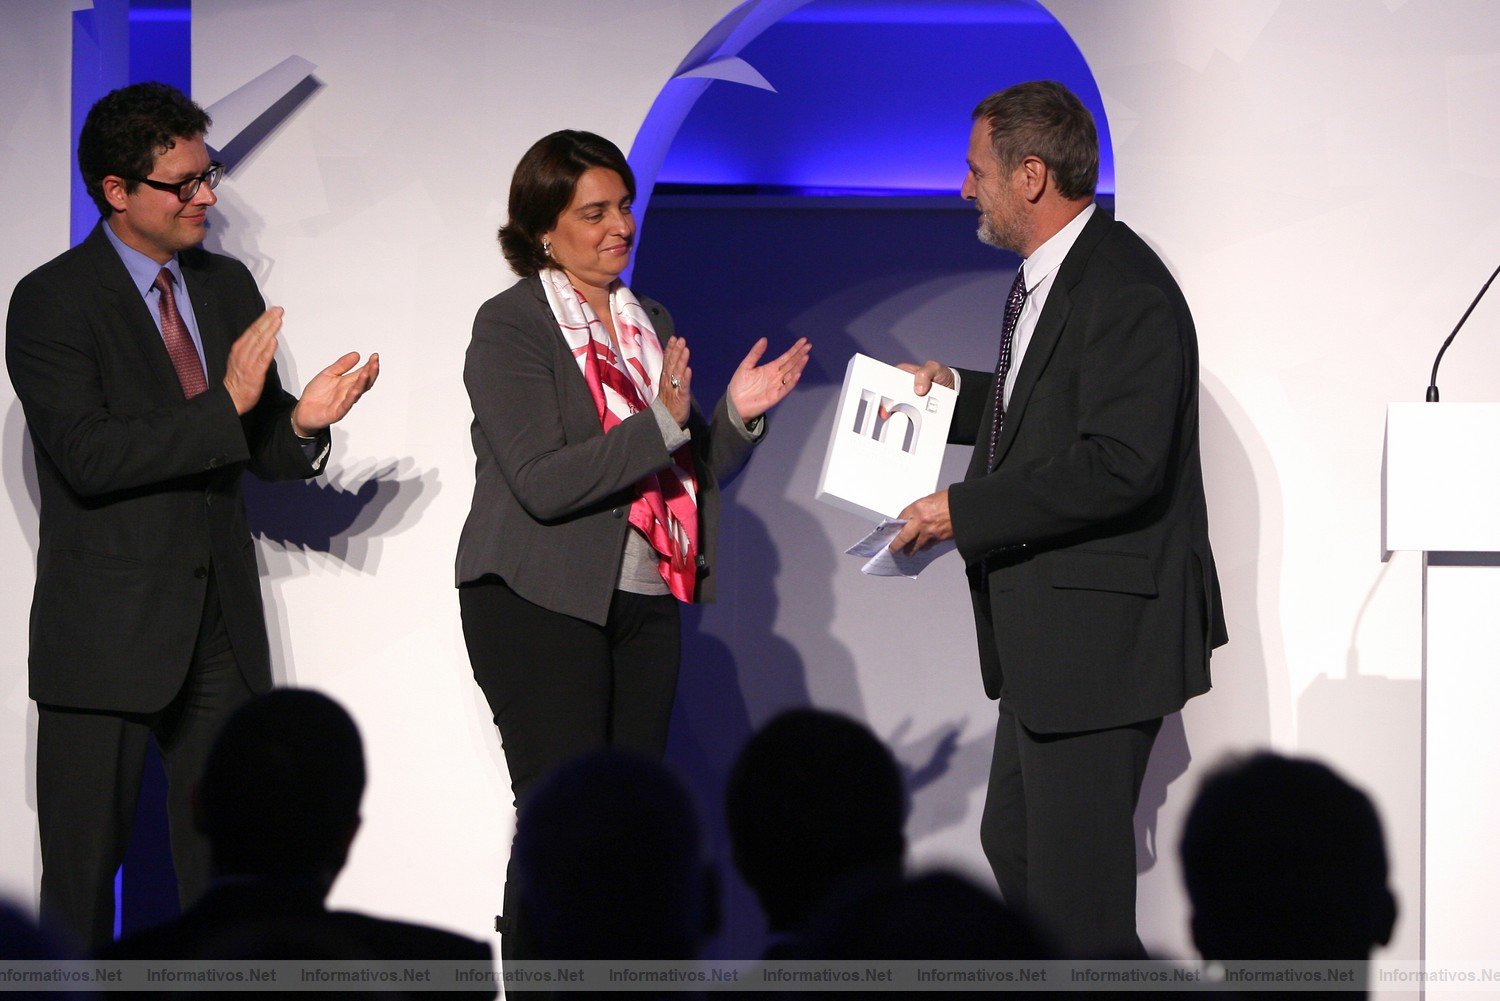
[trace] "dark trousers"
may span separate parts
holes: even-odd
[[[981,824],[981,842],[1006,902],[1029,913],[1048,937],[1070,957],[1130,960],[1145,955],[1135,931],[1136,857],[1133,816],[1160,718],[1121,727],[1080,733],[1041,734],[1030,731],[1002,704],[999,711],[988,792]]]
[[[226,717],[252,695],[239,670],[222,617],[217,590],[211,573],[198,636],[184,684],[169,705],[154,713],[120,713],[38,704],[37,805],[42,857],[41,918],[74,937],[79,948],[93,951],[112,941],[115,909],[114,877],[126,854],[150,740],[156,740],[168,777],[168,827],[180,901],[185,909],[205,892],[211,877],[208,843],[195,829],[190,800],[210,747]]]
[[[664,753],[680,658],[680,613],[674,596],[649,596],[616,591],[604,626],[548,610],[521,598],[498,578],[488,577],[459,589],[464,635],[474,675],[486,697],[500,734],[519,818],[530,791],[557,767],[582,754],[604,747],[622,747],[660,760]],[[513,960],[532,958],[508,872],[501,958]]]

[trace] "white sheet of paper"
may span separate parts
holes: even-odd
[[[909,556],[886,548],[906,523],[904,519],[884,519],[863,538],[846,550],[846,554],[867,558],[867,562],[861,568],[862,573],[877,576],[900,576],[914,579],[935,560],[956,548],[956,544],[951,540],[942,542]]]

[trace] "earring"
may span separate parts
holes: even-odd
[[[541,243],[541,249],[544,255],[550,257],[551,255],[551,245],[549,241],[543,240]]]

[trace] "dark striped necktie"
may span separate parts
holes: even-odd
[[[1006,302],[1002,333],[1002,341],[994,378],[994,402],[992,432],[989,442],[986,471],[994,471],[998,442],[1004,427],[1005,417],[1005,384],[1011,366],[1015,328],[1027,295],[1027,289],[1022,268],[1018,268]]]
[[[161,292],[159,304],[162,336],[186,399],[191,399],[205,392],[208,388],[201,359],[176,304],[173,289],[173,276],[169,269],[162,267],[153,285]]]

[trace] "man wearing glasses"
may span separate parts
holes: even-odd
[[[169,85],[144,83],[113,91],[92,107],[78,139],[81,175],[103,218],[86,240],[24,278],[14,290],[7,321],[6,362],[34,444],[40,503],[40,535],[30,632],[29,693],[38,705],[37,802],[42,854],[41,913],[91,950],[111,940],[113,927],[113,878],[126,850],[149,739],[156,739],[168,772],[172,853],[183,904],[193,902],[207,886],[210,859],[192,821],[191,792],[218,725],[242,702],[272,686],[256,558],[238,481],[244,467],[267,479],[309,478],[321,472],[329,453],[329,426],[343,417],[378,375],[378,358],[349,353],[315,376],[298,400],[282,389],[273,363],[283,311],[267,307],[243,264],[199,248],[222,167],[210,161],[204,137],[211,122],[202,109]]]

